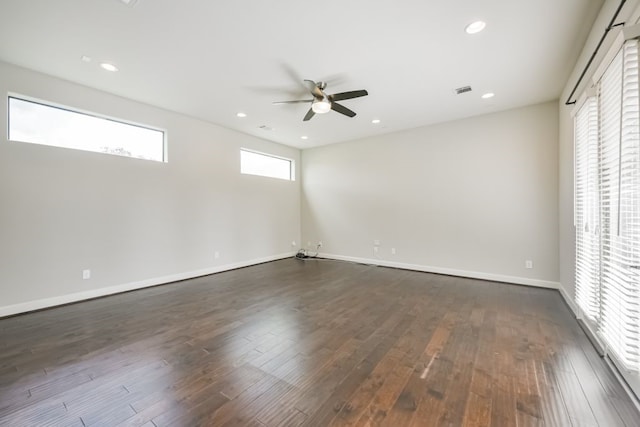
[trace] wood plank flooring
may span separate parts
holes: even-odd
[[[640,415],[603,361],[599,358],[556,291],[332,261],[288,259],[219,274],[9,318],[0,319],[0,426],[9,426],[313,426],[629,426],[640,426]]]

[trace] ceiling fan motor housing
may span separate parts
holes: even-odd
[[[322,81],[316,82],[306,79],[304,81],[313,97],[310,101],[311,107],[303,119],[303,121],[308,121],[316,114],[323,114],[332,110],[348,117],[355,117],[356,113],[335,101],[345,100],[369,95],[366,90],[361,90],[337,93],[329,95],[325,94],[324,90],[328,84]],[[293,104],[310,102],[306,100],[295,100],[289,101],[274,102],[274,104]]]

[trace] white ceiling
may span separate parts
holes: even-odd
[[[139,0],[132,8],[117,0],[0,0],[0,60],[212,122],[245,133],[300,148],[339,142],[557,99],[603,1],[597,0],[404,0],[395,2],[376,0],[326,0],[322,2],[288,0]],[[328,81],[327,94],[366,88],[370,96],[341,102],[359,115],[351,119],[334,112],[316,116],[309,122],[301,121],[309,107],[305,104],[271,105],[272,101],[311,98],[300,80],[305,79]],[[487,22],[486,31],[472,36],[465,34],[465,25],[479,18]],[[97,64],[106,59],[121,69],[116,74],[103,71]],[[473,92],[457,96],[453,89],[467,84],[473,87]],[[492,100],[482,100],[479,95],[489,91],[497,94]],[[81,62],[82,54],[92,57],[92,63]],[[235,117],[238,110],[247,113],[246,119]],[[269,132],[258,128],[263,124],[274,129]],[[370,123],[375,117],[382,121],[377,125]]]

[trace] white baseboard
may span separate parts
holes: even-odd
[[[575,302],[572,298],[570,298],[565,289],[561,284],[558,289],[562,297],[565,302],[569,307],[573,313],[576,318],[580,315],[579,314],[578,308]]]
[[[323,258],[339,260],[386,267],[440,274],[478,279],[499,282],[545,288],[556,289],[560,288],[559,282],[547,281],[543,280],[481,272],[470,271],[422,265],[394,262],[378,259],[362,258],[323,253],[317,255]]]
[[[0,306],[0,318],[22,313],[115,294],[173,282],[235,269],[295,256],[295,252],[291,252],[255,259],[198,270],[149,279],[97,289],[42,299],[6,306]],[[471,271],[412,264],[392,262],[383,260],[344,256],[332,254],[322,253],[318,255],[324,258],[410,270],[472,278],[493,281],[555,289],[559,289],[565,300],[575,312],[575,305],[557,282]]]
[[[241,268],[295,256],[295,252],[287,253],[218,266],[160,277],[113,286],[86,291],[37,300],[6,306],[0,306],[0,318],[13,315],[71,303],[125,292],[193,278]]]

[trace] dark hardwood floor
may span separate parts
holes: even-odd
[[[0,426],[110,426],[125,425],[146,426],[323,426],[327,425],[388,426],[640,426],[640,415],[603,361],[599,358],[556,291],[331,261],[288,259],[187,281],[104,298],[0,320]]]

